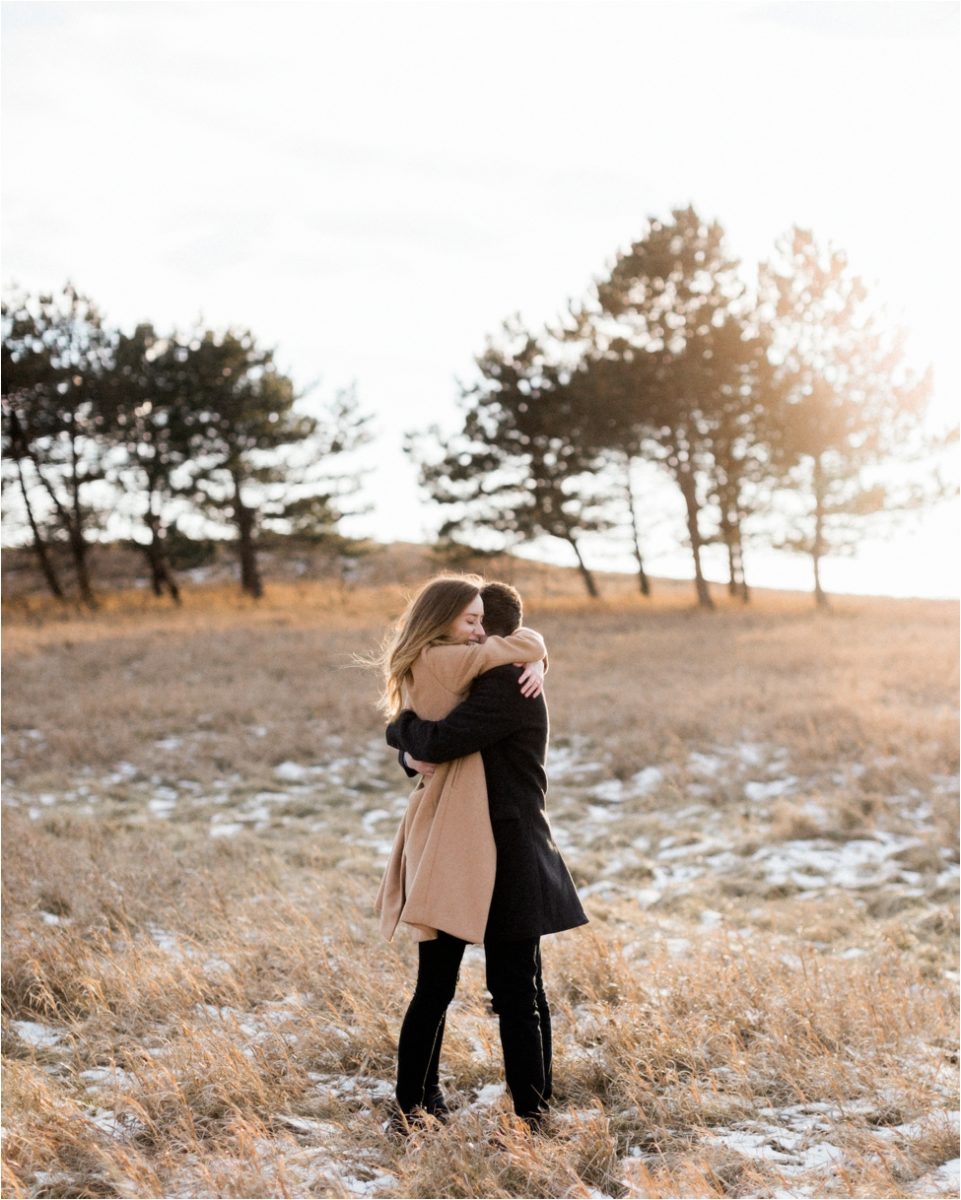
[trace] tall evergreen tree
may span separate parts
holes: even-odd
[[[744,289],[738,275],[738,263],[727,254],[720,225],[703,221],[693,209],[674,210],[669,221],[651,220],[645,235],[617,258],[609,275],[598,283],[595,300],[576,311],[570,338],[581,346],[592,398],[594,438],[634,458],[647,458],[660,463],[671,475],[683,497],[698,603],[709,609],[713,604],[703,571],[702,550],[714,535],[705,525],[705,509],[716,491],[715,454],[723,434],[730,449],[735,442],[729,416],[733,400],[748,404],[738,377],[744,353],[736,344],[738,332],[746,335]],[[728,520],[741,518],[738,510],[728,504]],[[731,453],[728,464],[740,461]]]
[[[770,504],[770,490],[776,472],[772,447],[779,440],[783,401],[770,363],[768,340],[754,325],[754,318],[744,309],[736,315],[728,314],[687,345],[682,357],[690,360],[688,386],[710,398],[710,414],[702,429],[703,440],[711,455],[705,470],[706,495],[717,516],[716,540],[723,546],[727,557],[729,593],[747,602],[750,598],[744,557],[750,517]]]
[[[242,591],[258,599],[264,591],[257,551],[257,529],[263,485],[279,479],[278,451],[313,434],[314,420],[295,411],[297,396],[292,381],[275,367],[273,351],[259,349],[251,333],[229,330],[221,335],[209,330],[176,340],[171,350],[173,387],[187,430],[192,457],[194,497],[203,510],[216,519],[229,521],[235,528]]]
[[[368,510],[359,500],[362,477],[366,472],[356,464],[354,453],[372,441],[371,415],[360,408],[355,386],[340,389],[329,401],[317,407],[311,434],[302,441],[292,445],[285,456],[282,477],[266,488],[262,511],[263,525],[284,535],[317,545],[324,545],[350,557],[357,549],[355,542],[341,533],[340,524],[346,518]]]
[[[33,299],[16,293],[2,304],[3,343],[4,437],[19,478],[37,557],[51,592],[63,592],[53,570],[42,526],[68,544],[81,600],[91,607],[96,604],[89,565],[90,531],[100,516],[90,497],[90,485],[103,480],[104,432],[103,385],[113,363],[113,339],[92,301],[68,283],[59,295],[45,294]],[[28,465],[33,477],[26,479]]]
[[[160,337],[150,324],[139,324],[131,335],[118,335],[113,369],[105,383],[104,395],[108,432],[113,449],[108,470],[120,489],[132,498],[144,527],[146,541],[139,543],[147,559],[154,595],[161,596],[166,590],[175,602],[180,603],[180,592],[167,549],[167,533],[176,518],[170,512],[171,501],[189,490],[191,452],[188,402],[179,388],[179,359],[177,341]]]
[[[781,438],[776,447],[790,498],[801,498],[801,510],[792,514],[792,530],[780,540],[782,547],[811,556],[816,604],[827,605],[821,570],[825,555],[852,552],[865,531],[867,521],[900,508],[916,507],[944,495],[939,485],[906,489],[885,479],[884,463],[922,459],[938,448],[939,441],[926,436],[922,422],[931,396],[931,374],[912,369],[905,360],[903,334],[891,327],[870,300],[864,282],[853,273],[844,252],[817,244],[811,232],[796,228],[779,241],[773,258],[761,267],[759,284],[764,320],[770,336],[779,384],[785,396]]]
[[[500,339],[490,341],[477,360],[478,380],[463,391],[464,425],[452,439],[443,439],[436,429],[431,433],[444,452],[436,457],[424,452],[422,435],[408,435],[407,450],[419,466],[421,482],[433,499],[453,513],[442,526],[441,537],[455,540],[481,532],[497,534],[502,545],[509,546],[545,536],[559,539],[570,547],[589,596],[600,595],[596,581],[584,558],[583,536],[608,528],[604,496],[592,479],[592,471],[602,464],[600,458],[584,449],[583,411],[571,373],[551,361],[540,342],[515,319],[506,322]]]
[[[250,333],[230,330],[221,335],[209,330],[174,340],[168,353],[170,385],[190,449],[190,470],[195,501],[214,519],[227,520],[235,526],[242,590],[256,598],[262,595],[263,585],[257,549],[257,530],[266,524],[284,533],[330,538],[344,513],[343,499],[354,490],[351,473],[338,470],[333,461],[360,447],[369,437],[369,416],[360,412],[353,389],[339,392],[318,418],[301,410],[293,381],[276,367],[273,351],[259,348]]]

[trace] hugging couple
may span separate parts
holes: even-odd
[[[432,579],[411,601],[379,659],[384,678],[383,707],[388,715],[387,742],[398,751],[401,765],[417,782],[391,852],[376,902],[383,933],[389,940],[402,923],[418,943],[418,979],[400,1031],[393,1131],[404,1134],[429,1116],[444,1121],[449,1112],[437,1077],[447,1008],[454,996],[462,957],[467,943],[484,943],[487,985],[499,1023],[506,1081],[517,1116],[532,1130],[541,1128],[552,1093],[550,1013],[542,979],[540,937],[587,923],[571,877],[554,842],[545,809],[548,715],[542,689],[547,656],[541,635],[523,627],[521,595],[511,586],[470,575]]]

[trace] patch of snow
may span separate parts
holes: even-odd
[[[612,855],[604,865],[603,872],[605,876],[616,876],[626,869],[636,867],[639,862],[637,855],[629,848],[619,854]]]
[[[891,859],[907,847],[918,844],[917,839],[879,832],[873,839],[861,838],[837,844],[824,839],[796,840],[762,847],[753,854],[749,860],[760,864],[769,886],[783,886],[789,883],[800,889],[816,889],[831,885],[847,889],[857,889],[887,883],[899,877],[903,869]]]
[[[153,923],[148,923],[147,929],[154,943],[161,949],[178,955],[182,953],[182,949],[179,941],[176,935]]]
[[[80,1078],[86,1081],[92,1089],[102,1087],[130,1087],[135,1081],[135,1077],[123,1069],[113,1066],[104,1066],[90,1069],[80,1072]]]
[[[329,1122],[283,1113],[273,1115],[273,1120],[281,1123],[299,1133],[323,1137],[327,1139],[337,1136],[342,1131],[341,1127]]]
[[[961,1112],[948,1110],[936,1110],[914,1121],[896,1126],[888,1126],[877,1130],[877,1135],[886,1139],[897,1138],[918,1139],[930,1134],[933,1126],[947,1125],[951,1127],[954,1132],[961,1130]]]
[[[765,782],[749,781],[744,785],[744,793],[747,800],[753,803],[762,803],[791,793],[798,783],[797,777],[788,775],[782,778]]]
[[[380,1172],[367,1179],[361,1179],[355,1176],[338,1174],[338,1180],[350,1196],[372,1196],[375,1192],[387,1189],[394,1189],[399,1182],[397,1176],[387,1172]]]
[[[64,1030],[38,1022],[26,1020],[13,1020],[11,1024],[22,1041],[37,1048],[51,1047],[60,1043]]]
[[[803,1172],[828,1168],[838,1165],[843,1159],[843,1152],[836,1146],[829,1142],[822,1142],[809,1147],[803,1153],[803,1160],[796,1170]]]
[[[550,777],[556,779],[572,775],[582,776],[590,771],[603,769],[603,764],[584,761],[582,751],[585,747],[576,744],[562,745],[551,744],[548,749],[547,760],[547,770]]]
[[[338,1097],[355,1097],[359,1094],[374,1100],[393,1098],[394,1090],[393,1084],[387,1080],[363,1075],[326,1074],[308,1071],[308,1078],[320,1088]],[[346,1043],[350,1043],[350,1036],[345,1034],[343,1039]],[[337,1029],[338,1034],[344,1032]]]
[[[732,753],[744,766],[753,767],[761,765],[768,756],[765,747],[757,743],[745,742],[736,743],[732,748]]]
[[[620,887],[616,882],[608,880],[601,880],[585,886],[579,887],[578,892],[581,897],[589,897],[599,895],[606,895],[620,892]]]
[[[34,1170],[33,1175],[34,1188],[47,1190],[52,1194],[62,1191],[73,1182],[72,1177],[62,1172],[53,1172],[42,1170]]]
[[[259,791],[251,798],[253,802],[260,805],[277,804],[285,802],[290,799],[288,792],[264,791]]]
[[[705,871],[704,866],[682,863],[675,863],[666,867],[656,863],[652,869],[652,882],[653,886],[662,890],[690,882],[704,875]]]
[[[642,909],[648,908],[655,904],[662,898],[663,894],[661,890],[654,888],[644,888],[636,892],[636,898],[639,905]]]
[[[775,1149],[772,1136],[769,1132],[752,1132],[745,1130],[735,1130],[728,1132],[708,1135],[704,1140],[721,1145],[753,1158],[785,1164],[793,1162],[791,1154],[783,1149]]]
[[[671,860],[700,855],[704,855],[706,851],[715,851],[718,843],[710,840],[701,841],[677,846],[672,845],[665,849],[659,849],[658,857],[663,860]],[[673,842],[677,839],[672,838],[663,840],[660,847],[664,847],[667,841]]]
[[[722,851],[722,852],[706,856],[703,861],[714,871],[721,874],[743,869],[743,858],[731,851]]]
[[[183,743],[183,739],[175,735],[170,735],[159,739],[154,742],[156,748],[166,751],[174,751],[180,748]]]
[[[598,823],[609,823],[619,819],[619,813],[614,809],[589,804],[586,808],[586,815],[589,820]]]
[[[613,803],[619,803],[623,801],[625,788],[624,782],[616,778],[607,780],[593,786],[591,791],[594,798]]]
[[[664,780],[664,771],[656,766],[648,766],[636,773],[632,778],[632,783],[636,791],[641,794],[647,794],[657,789]]]
[[[306,767],[293,761],[288,760],[281,763],[274,768],[274,777],[285,782],[298,783],[306,781],[309,777],[310,773]]]
[[[126,1117],[118,1117],[114,1111],[106,1108],[96,1107],[87,1114],[88,1120],[114,1138],[124,1138],[133,1132],[144,1128],[143,1123],[134,1118]]]
[[[775,1163],[783,1175],[792,1176],[829,1169],[843,1162],[843,1153],[838,1147],[826,1140],[818,1140],[816,1135],[829,1129],[823,1121],[809,1115],[809,1111],[831,1106],[808,1105],[791,1110],[760,1110],[765,1114],[775,1115],[788,1123],[768,1124],[761,1122],[749,1122],[731,1129],[715,1131],[705,1136],[706,1141],[726,1146],[750,1158]]]
[[[106,776],[104,782],[109,785],[124,782],[128,782],[138,775],[139,769],[132,763],[126,761],[122,761],[114,765],[114,770],[110,775]]]
[[[474,1101],[468,1107],[473,1109],[482,1108],[490,1108],[497,1104],[506,1093],[505,1084],[491,1083],[483,1086],[477,1090]]]
[[[39,914],[44,924],[50,926],[56,926],[67,925],[71,923],[70,919],[42,909]]]
[[[908,1185],[908,1193],[914,1197],[924,1197],[957,1196],[961,1190],[961,1159],[956,1158],[945,1163]]]
[[[719,755],[694,752],[688,756],[687,763],[688,770],[696,774],[713,776],[721,772],[724,766],[724,761]]]
[[[208,832],[210,837],[232,837],[243,831],[243,823],[230,821],[221,814],[215,814],[211,819],[210,827]]]
[[[687,820],[696,816],[702,816],[705,810],[703,805],[692,805],[675,811],[671,815],[672,821],[680,821]],[[715,813],[710,816],[715,817],[720,814]]]

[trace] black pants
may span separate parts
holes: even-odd
[[[528,1118],[544,1113],[552,1092],[552,1047],[550,1013],[543,985],[539,938],[485,944],[487,984],[499,1022],[506,1081],[517,1115]],[[438,1068],[447,1007],[453,998],[466,942],[440,931],[437,939],[420,943],[417,984],[402,1025],[398,1047],[397,1102],[404,1112],[429,1103],[438,1090]]]

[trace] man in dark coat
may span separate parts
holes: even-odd
[[[495,882],[485,937],[488,988],[499,1019],[507,1082],[517,1115],[535,1127],[544,1115],[552,1091],[550,1014],[541,975],[540,937],[584,924],[587,920],[568,870],[554,842],[545,810],[548,715],[543,695],[527,699],[517,685],[521,668],[505,665],[478,676],[467,699],[441,721],[424,721],[407,709],[387,728],[387,742],[400,750],[407,769],[451,760],[479,751],[483,759],[497,859]],[[436,1078],[447,1003],[452,999],[465,943],[442,932],[436,941],[420,944],[430,966],[419,971],[416,991],[402,1028],[398,1058],[398,1105],[405,1114],[419,1107],[443,1116],[445,1107]],[[520,596],[507,584],[488,584],[482,591],[486,633],[508,635],[522,623]],[[429,1065],[424,1075],[426,1039],[432,1044]]]

